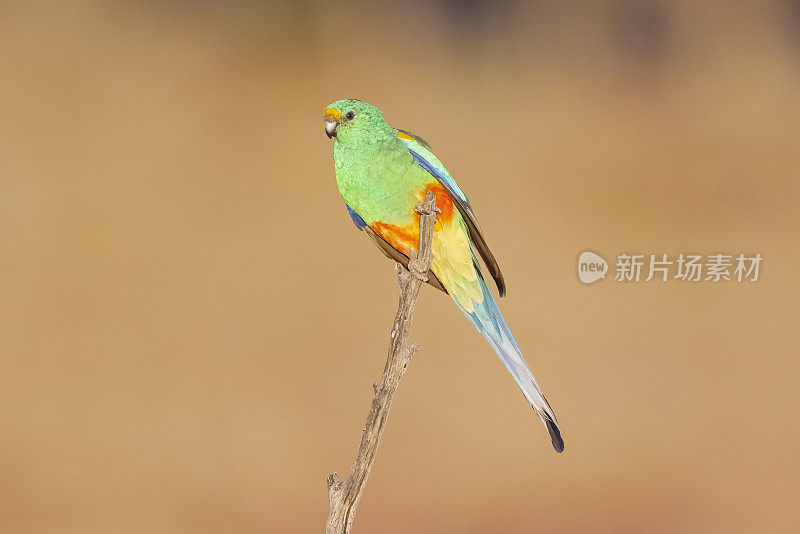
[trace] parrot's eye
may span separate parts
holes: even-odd
[[[351,120],[353,119],[355,115],[353,111],[348,111],[346,115],[347,120]]]

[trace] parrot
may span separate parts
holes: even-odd
[[[323,109],[324,131],[333,142],[335,174],[337,185],[353,223],[390,259],[407,267],[410,253],[418,248],[420,215],[415,212],[415,204],[425,200],[428,190],[435,195],[438,212],[431,245],[433,257],[427,283],[451,297],[456,305],[490,344],[546,427],[555,451],[564,451],[564,443],[557,420],[500,311],[483,276],[478,255],[495,282],[500,298],[506,295],[506,284],[497,262],[489,248],[467,197],[424,139],[406,130],[395,129],[384,120],[381,110],[361,100],[345,99],[331,103]]]

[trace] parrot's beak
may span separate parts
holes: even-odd
[[[336,137],[336,129],[338,125],[338,121],[330,119],[331,118],[326,118],[324,122],[324,126],[326,135],[330,138]]]

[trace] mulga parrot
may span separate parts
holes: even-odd
[[[484,280],[478,260],[478,254],[496,283],[500,297],[505,296],[505,283],[497,262],[488,247],[469,201],[454,179],[422,138],[408,131],[395,129],[387,124],[378,108],[359,100],[347,99],[332,103],[323,110],[325,134],[334,141],[335,173],[338,187],[350,216],[358,229],[363,230],[388,258],[407,266],[410,252],[418,246],[420,216],[415,213],[415,205],[425,199],[427,191],[434,192],[439,213],[435,224],[432,245],[433,256],[429,284],[448,294],[479,332],[483,334],[498,355],[549,432],[553,446],[557,452],[563,452],[564,444],[555,415],[541,391]]]

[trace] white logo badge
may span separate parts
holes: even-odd
[[[591,284],[604,277],[608,270],[608,265],[604,258],[593,252],[586,251],[580,254],[578,261],[578,275],[581,281],[586,284]]]

